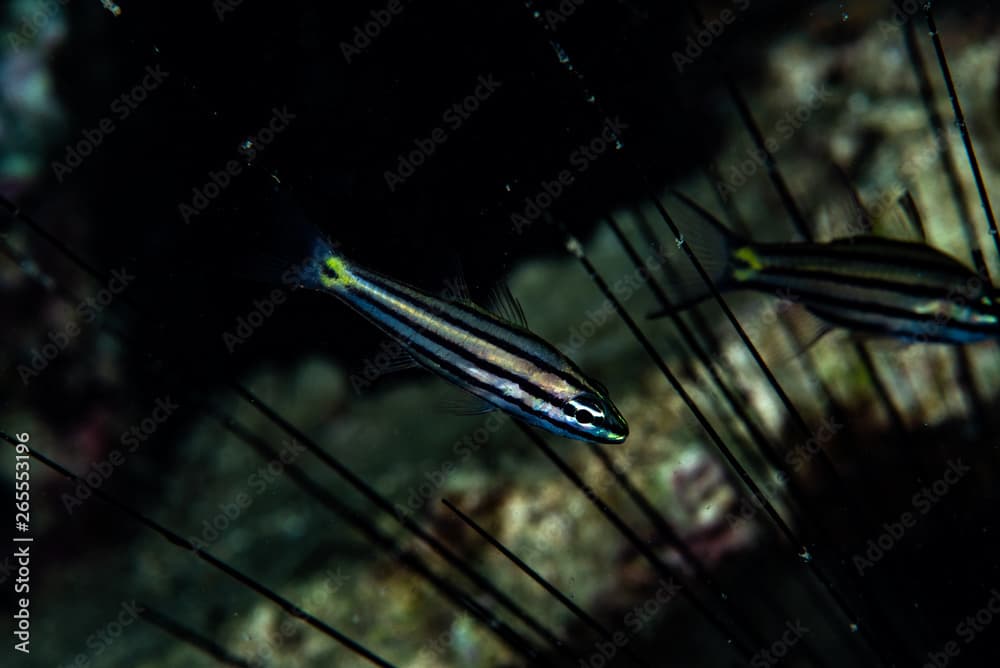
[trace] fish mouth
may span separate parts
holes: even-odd
[[[613,430],[609,430],[602,434],[600,438],[601,443],[609,445],[615,445],[624,443],[629,434],[629,428],[627,422],[622,418],[619,415]]]
[[[627,421],[617,408],[615,408],[616,424],[616,432],[620,437],[620,442],[624,442],[629,435],[630,429]]]

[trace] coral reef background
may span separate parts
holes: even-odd
[[[36,463],[33,469],[33,652],[16,665],[169,666],[218,665],[203,649],[164,630],[163,616],[209,639],[249,666],[367,666],[361,658],[98,500],[89,487],[114,495],[400,666],[524,666],[523,658],[398,561],[399,553],[419,555],[447,579],[473,590],[450,566],[231,390],[234,377],[434,536],[555,633],[585,666],[626,664],[625,648],[655,665],[736,665],[742,643],[757,660],[786,665],[878,665],[885,655],[924,661],[955,641],[954,665],[986,665],[999,651],[986,633],[956,626],[985,607],[998,583],[995,554],[997,349],[994,341],[964,348],[863,342],[837,331],[802,352],[808,329],[775,299],[735,294],[731,304],[809,428],[803,434],[714,303],[684,316],[710,354],[711,370],[667,320],[644,320],[658,305],[649,281],[671,287],[671,266],[685,258],[648,197],[652,188],[686,230],[696,223],[667,194],[678,188],[760,240],[789,239],[796,233],[725,87],[738,85],[817,239],[866,231],[838,165],[869,211],[874,233],[906,238],[916,235],[896,199],[910,191],[930,242],[971,265],[978,245],[991,275],[1000,268],[925,30],[917,31],[944,131],[931,127],[905,44],[905,23],[891,5],[703,3],[700,27],[683,10],[646,3],[534,3],[485,8],[461,3],[269,5],[226,1],[203,6],[10,3],[0,59],[0,189],[21,211],[3,218],[1,428],[31,434],[31,444],[85,478],[75,485]],[[549,440],[594,493],[619,513],[676,578],[662,575],[506,417],[454,415],[440,409],[455,393],[423,372],[390,372],[384,337],[338,303],[242,279],[288,217],[306,216],[365,264],[433,291],[447,290],[464,271],[476,299],[506,277],[534,329],[604,381],[632,427],[626,446],[605,451],[611,468],[583,444]],[[998,183],[997,77],[1000,67],[996,17],[978,2],[940,8],[940,31],[988,187]],[[804,543],[789,545],[549,223],[532,206],[564,222],[707,418]],[[454,503],[572,600],[628,640],[609,654],[590,629],[458,519],[441,501]],[[397,550],[375,546],[294,481],[294,469],[392,539]],[[623,473],[682,539],[702,571],[642,511],[614,474]],[[561,665],[567,658],[480,592],[472,596],[544,649],[537,665]],[[804,509],[759,447],[758,438],[774,444],[810,503]],[[816,561],[861,616],[853,627],[809,567]],[[609,215],[639,248],[640,272],[606,223]],[[678,582],[735,632],[729,637],[675,588]],[[273,448],[264,458],[228,427],[241,429]],[[712,369],[750,417],[748,422],[721,396]],[[840,482],[832,481],[816,457],[817,447],[833,462]],[[67,255],[82,257],[108,278],[97,281]],[[961,196],[957,204],[945,166],[953,158]],[[2,596],[13,605],[8,567]]]

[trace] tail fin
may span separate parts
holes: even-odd
[[[340,259],[336,244],[329,240],[324,233],[308,220],[304,212],[288,192],[278,191],[270,204],[273,229],[269,229],[260,242],[267,250],[251,251],[238,261],[233,273],[244,279],[275,285],[281,284],[290,289],[316,289],[322,287],[321,277],[326,261],[333,257]]]
[[[672,190],[673,196],[678,199],[697,215],[697,220],[685,222],[682,217],[679,223],[683,239],[678,241],[678,247],[682,243],[688,246],[712,281],[720,289],[730,288],[732,281],[731,253],[745,242],[722,224],[716,217],[684,194]],[[677,302],[671,308],[651,313],[649,317],[662,317],[672,312],[689,308],[709,297],[711,293],[709,287],[689,259],[679,252],[669,256],[664,270]]]

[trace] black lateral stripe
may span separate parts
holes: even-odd
[[[382,313],[393,320],[417,332],[422,336],[432,341],[452,354],[476,365],[503,379],[516,384],[524,389],[523,383],[527,383],[533,387],[537,387],[526,379],[518,376],[506,369],[483,359],[430,329],[407,318],[405,313],[393,310],[364,294],[359,292],[354,294],[354,297],[366,303],[372,308]],[[540,394],[533,393],[532,395],[554,404],[559,403],[558,399],[548,393]],[[441,361],[441,355],[429,352],[425,356],[436,361]],[[411,340],[406,343],[410,346],[417,345]]]
[[[474,364],[496,376],[513,383],[525,390],[524,383],[534,388],[541,389],[528,381],[499,366],[485,360],[427,328],[407,319],[404,313],[392,310],[362,293],[357,293],[353,296],[401,325],[413,330],[455,356]],[[440,354],[431,351],[412,340],[405,340],[405,346],[413,348],[417,348],[424,357],[444,366],[446,363]],[[493,394],[500,396],[492,386],[482,383],[462,370],[459,375],[469,378],[469,384],[479,386],[489,390]],[[541,394],[529,392],[534,396],[554,404],[560,403],[557,397],[544,392]],[[449,365],[456,369],[460,368]]]
[[[939,251],[904,242],[890,242],[883,245],[866,242],[858,242],[857,244],[843,243],[830,243],[820,244],[798,243],[759,244],[751,247],[761,256],[790,257],[801,259],[812,258],[836,262],[841,262],[846,260],[896,266],[912,269],[916,271],[923,270],[942,271],[954,274],[959,277],[968,277],[974,275],[973,271],[957,260]]]
[[[936,297],[947,299],[954,286],[944,286],[925,283],[910,283],[889,279],[853,274],[847,269],[843,271],[827,270],[817,270],[773,265],[757,272],[761,274],[783,277],[784,276],[808,280],[817,280],[900,293],[908,296],[921,297]]]
[[[593,438],[591,434],[579,429],[568,423],[559,422],[553,419],[548,415],[510,397],[498,393],[495,387],[472,376],[465,370],[445,360],[417,343],[411,342],[409,347],[416,349],[416,353],[429,359],[453,376],[468,385],[480,388],[492,396],[496,397],[506,403],[514,406],[519,410],[534,416],[551,424],[560,430],[575,434],[588,440]]]
[[[560,405],[562,401],[526,379],[520,377],[499,366],[475,356],[465,349],[457,346],[430,330],[411,325],[402,316],[403,314],[387,309],[384,305],[374,301],[362,293],[356,293],[355,296],[392,319],[420,332],[423,336],[457,356],[480,367],[492,374],[516,384],[529,395],[542,400],[554,406]],[[437,354],[413,341],[407,341],[406,346],[418,349],[420,354],[446,369],[456,377],[462,378],[466,384],[480,388],[492,395],[517,406],[522,410],[554,425],[560,429],[578,434],[589,439],[593,437],[586,432],[576,429],[567,423],[557,422],[544,413],[536,410],[530,406],[498,393],[495,387],[472,376],[466,371],[452,364]]]
[[[581,378],[575,377],[538,356],[531,351],[518,345],[512,340],[501,339],[479,327],[452,316],[443,309],[431,308],[428,303],[413,303],[414,296],[401,291],[385,278],[365,270],[355,271],[364,279],[372,282],[382,289],[396,297],[427,312],[431,312],[435,317],[451,325],[469,332],[510,354],[526,359],[540,369],[573,384],[580,384]],[[483,319],[484,315],[469,307],[457,303],[441,300],[446,306],[462,311],[474,319]],[[534,334],[525,331],[516,333],[517,336],[541,342]],[[409,287],[415,294],[427,299],[436,299],[422,293],[414,288]],[[423,330],[422,326],[414,328]]]
[[[909,332],[905,329],[905,324],[897,328],[890,327],[887,323],[878,323],[871,320],[854,320],[843,314],[820,307],[810,307],[811,311],[817,316],[826,320],[835,325],[854,329],[860,331],[878,334],[884,334],[899,337],[902,333],[912,333],[914,337],[922,335],[925,342],[957,343],[956,338],[948,335],[949,323],[945,323],[939,328],[933,328],[926,331],[918,328],[910,328]],[[984,337],[995,335],[987,331],[983,333]]]
[[[810,310],[817,316],[829,322],[834,325],[850,329],[877,333],[892,334],[896,334],[898,330],[889,327],[883,324],[879,324],[871,320],[855,320],[839,312],[820,307],[810,307]]]
[[[529,405],[514,400],[510,397],[498,393],[494,387],[469,375],[466,371],[432,354],[418,344],[413,346],[420,349],[420,353],[432,359],[449,373],[456,377],[461,378],[464,383],[481,388],[490,394],[498,397],[507,403],[517,406],[519,410],[532,415],[547,422],[562,431],[575,434],[587,440],[592,440],[593,436],[585,431],[578,429],[569,423],[558,422],[543,412],[536,410]]]
[[[918,322],[935,322],[938,318],[937,314],[929,313],[923,314],[883,304],[849,299],[819,292],[804,290],[795,290],[794,294],[800,297],[803,302],[814,302],[819,309],[824,305],[846,309],[852,309],[863,314],[871,314]],[[985,323],[969,323],[953,319],[943,320],[943,326],[956,329],[978,333],[996,331],[996,325]],[[752,280],[739,284],[744,287],[769,292],[774,286],[770,284],[757,284]]]
[[[494,335],[460,319],[454,317],[444,309],[435,308],[434,302],[439,301],[448,307],[462,312],[473,319],[485,319],[483,313],[461,303],[441,300],[411,286],[406,286],[376,274],[363,270],[359,272],[365,280],[369,280],[385,291],[413,305],[415,298],[422,299],[423,303],[415,304],[422,310],[433,313],[435,317],[457,327],[476,333],[480,337],[509,352],[533,359],[537,357],[529,350],[516,346],[513,341],[497,339]],[[514,333],[518,336],[536,341],[538,337],[525,330]],[[545,361],[539,359],[536,365],[541,367],[548,366]],[[559,369],[552,369],[553,373],[559,374]],[[412,291],[412,295],[399,288]],[[497,324],[502,323],[501,319],[496,319]]]

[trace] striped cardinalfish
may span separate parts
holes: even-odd
[[[1000,335],[995,289],[972,269],[956,259],[924,243],[869,236],[858,236],[825,242],[753,243],[732,233],[707,211],[682,194],[674,193],[706,222],[695,233],[696,253],[720,290],[748,290],[787,295],[825,323],[821,331],[837,326],[863,334],[893,337],[908,342],[971,343]],[[684,302],[688,306],[707,297],[707,288]],[[661,310],[654,317],[667,314]]]
[[[629,432],[627,424],[603,385],[585,375],[578,366],[553,346],[528,330],[519,304],[504,287],[496,290],[497,315],[478,306],[465,297],[450,302],[362,267],[349,260],[313,230],[311,261],[284,273],[283,280],[295,287],[320,291],[338,297],[400,344],[415,365],[424,367],[479,398],[480,402],[467,412],[477,413],[500,409],[525,422],[561,436],[601,444],[618,444],[624,442]]]

